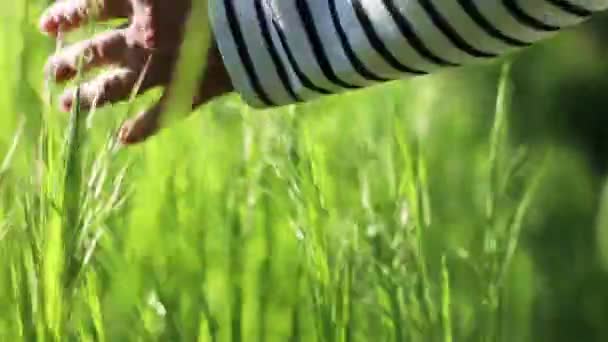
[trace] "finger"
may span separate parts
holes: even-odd
[[[169,97],[166,91],[158,103],[150,109],[141,113],[134,118],[127,120],[122,126],[119,132],[119,140],[124,145],[131,145],[140,143],[155,135],[168,124],[161,119]],[[221,87],[222,91],[218,86],[213,88],[202,86],[194,97],[191,109],[194,110],[200,106],[219,96],[223,95],[229,92],[229,87]],[[208,83],[208,81],[203,83]]]
[[[80,94],[79,102],[81,109],[86,110],[94,107],[98,107],[128,99],[136,84],[137,78],[137,73],[127,69],[119,69],[105,73],[90,81],[79,86]],[[76,89],[72,88],[65,91],[60,100],[61,110],[68,112],[72,109]],[[146,90],[142,87],[137,91],[142,92]]]
[[[169,101],[169,90],[166,88],[161,98],[156,105],[149,109],[142,112],[133,118],[126,121],[123,124],[119,132],[119,140],[124,145],[131,145],[140,143],[155,135],[168,124],[163,118],[164,112]],[[199,88],[197,93],[194,97],[192,104],[192,110],[199,106],[211,98],[207,95],[200,95],[203,89]]]
[[[119,131],[118,136],[120,142],[124,145],[131,145],[143,142],[157,133],[161,128],[160,119],[168,99],[168,95],[164,94],[157,104],[148,110],[141,113],[134,118],[125,121]]]
[[[114,30],[99,35],[89,40],[77,43],[61,50],[49,59],[46,66],[46,71],[50,78],[56,81],[61,82],[71,79],[76,75],[81,58],[82,56],[82,70],[86,71],[98,66],[122,63],[128,50],[124,30]]]
[[[143,47],[148,49],[152,49],[156,47],[157,41],[156,23],[154,21],[157,15],[163,15],[158,12],[158,8],[155,8],[152,0],[137,0],[133,2],[133,37],[137,42],[141,42]],[[157,9],[157,13],[153,12]]]
[[[218,50],[214,44],[207,57],[207,67],[202,79],[192,101],[192,111],[217,97],[220,97],[233,91],[233,87]],[[125,122],[119,132],[119,139],[123,145],[131,145],[143,142],[154,135],[166,125],[166,120],[163,120],[162,115],[169,97],[167,90],[157,105],[152,108]]]
[[[56,36],[60,32],[67,32],[80,27],[90,20],[104,20],[125,17],[129,15],[129,2],[124,0],[66,0],[57,2],[49,7],[42,15],[40,19],[40,30],[43,32],[52,36]]]

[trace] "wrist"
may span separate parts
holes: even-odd
[[[234,88],[223,59],[214,38],[213,39],[207,57],[207,61],[199,95],[194,102],[195,106],[208,101],[216,97],[222,96],[232,92]]]

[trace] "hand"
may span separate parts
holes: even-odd
[[[76,76],[79,61],[83,55],[83,71],[109,66],[116,67],[87,82],[80,85],[80,106],[85,110],[95,106],[99,107],[127,99],[138,85],[138,93],[142,93],[154,87],[167,87],[171,80],[183,35],[184,24],[190,11],[191,0],[64,0],[53,5],[41,16],[40,27],[43,32],[55,38],[62,32],[75,30],[91,20],[101,21],[120,18],[128,19],[128,25],[98,35],[88,40],[76,43],[61,50],[49,58],[47,65],[47,71],[51,78],[58,82],[64,82]],[[231,92],[233,88],[217,47],[213,44],[208,53],[207,67],[192,103],[193,109],[215,97]],[[166,91],[157,105],[124,123],[118,135],[123,144],[131,144],[140,142],[155,134],[160,128],[160,116],[168,96]],[[61,97],[61,108],[65,111],[72,109],[74,89],[67,89]]]

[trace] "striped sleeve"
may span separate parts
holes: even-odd
[[[454,67],[493,58],[552,36],[560,30],[577,24],[591,17],[593,13],[608,8],[608,0],[211,0],[210,5],[211,22],[217,44],[235,89],[249,105],[259,108],[272,107],[309,101],[319,97],[365,87],[382,82],[428,74],[443,68]]]

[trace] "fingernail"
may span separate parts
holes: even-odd
[[[50,34],[54,35],[58,29],[58,23],[55,17],[51,16],[48,16],[44,15],[41,19],[40,21],[39,28],[43,33]]]
[[[125,145],[129,145],[133,144],[137,142],[137,140],[134,134],[130,134],[132,133],[132,127],[133,125],[131,120],[129,120],[124,123],[123,124],[118,133],[118,138],[121,144]]]
[[[148,16],[152,16],[153,14],[153,7],[151,5],[147,5],[143,7],[143,14],[147,15]]]
[[[80,18],[78,14],[74,12],[70,12],[72,13],[68,13],[64,14],[64,19],[65,17],[64,24],[66,28],[70,28],[77,25]]]
[[[60,100],[60,107],[62,111],[67,112],[71,111],[73,104],[73,95],[68,93],[67,93],[63,95]]]
[[[54,67],[54,71],[53,73],[56,81],[64,81],[71,78],[76,75],[76,70],[70,66],[66,64],[55,64]]]
[[[127,120],[122,126],[119,133],[119,139],[123,145],[129,145],[141,143],[154,135],[157,130],[156,123],[150,120],[150,112],[145,112],[136,116],[135,118]]]
[[[150,49],[155,47],[156,43],[156,38],[155,34],[153,30],[146,30],[144,34],[144,39],[145,47]]]

